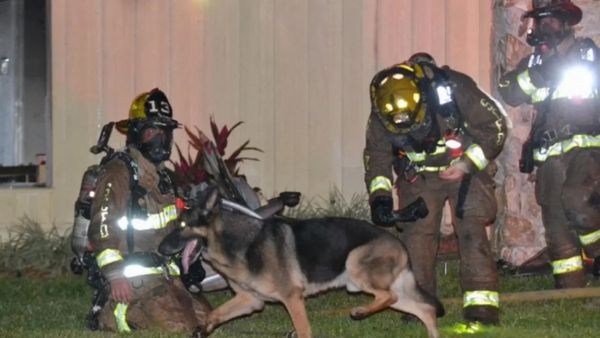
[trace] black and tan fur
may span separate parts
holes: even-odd
[[[374,300],[369,304],[353,308],[350,314],[354,319],[361,319],[388,307],[415,315],[425,324],[430,337],[438,337],[437,316],[443,315],[443,307],[437,299],[427,294],[419,288],[411,271],[407,252],[402,242],[389,233],[364,221],[345,218],[324,218],[301,220],[275,217],[267,220],[262,220],[237,212],[221,208],[217,194],[213,192],[202,205],[195,207],[182,216],[187,226],[169,235],[161,244],[161,252],[168,254],[181,250],[187,240],[201,238],[205,244],[202,255],[214,268],[227,278],[235,294],[233,298],[211,312],[203,334],[208,334],[222,322],[263,309],[265,301],[277,301],[283,303],[289,314],[299,338],[313,337],[306,313],[304,298],[325,290],[345,286],[349,292],[364,292],[374,295]]]

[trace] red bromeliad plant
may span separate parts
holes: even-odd
[[[183,127],[189,138],[189,143],[197,152],[193,159],[188,150],[187,158],[183,154],[180,148],[177,144],[176,148],[179,158],[179,162],[170,161],[174,167],[174,174],[175,184],[185,190],[188,187],[199,184],[206,181],[207,177],[207,173],[202,166],[202,158],[205,152],[206,147],[211,141],[209,137],[195,126],[196,133],[193,133],[188,127]],[[210,122],[211,130],[217,152],[223,159],[230,173],[234,176],[240,176],[239,169],[239,165],[245,160],[259,161],[257,158],[247,157],[240,157],[241,153],[249,150],[263,152],[258,148],[249,146],[249,140],[245,141],[242,145],[235,150],[226,158],[225,153],[228,143],[228,139],[233,130],[244,122],[239,121],[230,128],[225,125],[220,130],[211,116]]]

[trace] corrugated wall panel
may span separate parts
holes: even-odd
[[[320,0],[308,0],[308,70],[308,135],[307,139],[308,147],[308,156],[306,160],[308,172],[308,189],[303,192],[309,196],[319,195],[324,196],[334,187],[341,187],[342,151],[341,147],[342,115],[341,105],[342,93],[342,67],[340,67],[342,58],[342,0],[332,0],[324,3]],[[323,181],[323,177],[331,178]]]
[[[274,189],[280,191],[288,189],[304,191],[308,188],[308,169],[309,121],[307,112],[309,98],[308,77],[308,2],[304,0],[292,0],[288,1],[275,1],[274,66],[274,82],[275,144],[274,159],[275,163],[274,182]]]
[[[258,0],[254,1],[238,0],[108,0],[104,1],[52,0],[52,31],[53,169],[54,186],[40,193],[54,196],[50,219],[41,219],[44,224],[70,225],[73,201],[82,169],[95,161],[87,149],[96,140],[101,124],[126,117],[130,102],[139,92],[158,86],[167,91],[174,108],[175,117],[186,125],[208,131],[209,116],[214,115],[219,125],[231,125],[239,120],[246,122],[233,133],[230,149],[248,139],[266,153],[256,154],[260,161],[244,163],[241,168],[252,184],[262,187],[267,196],[286,189],[300,190],[308,197],[323,196],[335,185],[347,195],[364,192],[362,158],[364,131],[369,110],[368,84],[377,70],[403,60],[416,51],[429,51],[441,63],[466,72],[489,89],[489,38],[491,26],[490,2],[477,0]],[[180,130],[175,140],[187,153],[187,137]],[[7,192],[0,193],[0,204],[14,205]],[[5,228],[19,216],[13,211],[1,223]],[[125,138],[115,132],[111,145],[120,146]],[[34,198],[19,198],[36,205]],[[22,194],[37,194],[35,189]]]

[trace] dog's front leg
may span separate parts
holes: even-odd
[[[312,333],[309,321],[307,315],[303,296],[302,291],[298,289],[298,290],[292,292],[288,298],[282,300],[292,320],[298,338],[312,338]]]
[[[211,311],[208,317],[205,333],[210,333],[220,324],[234,318],[260,310],[264,307],[264,302],[250,293],[234,287],[232,286],[236,293],[234,297],[217,308],[215,310]]]

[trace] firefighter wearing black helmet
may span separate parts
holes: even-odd
[[[158,247],[161,240],[176,227],[177,212],[173,186],[163,164],[170,156],[174,129],[178,127],[177,121],[173,119],[171,106],[165,94],[157,88],[136,97],[131,106],[128,119],[117,122],[117,129],[127,135],[127,147],[115,153],[103,166],[97,180],[96,193],[91,206],[90,240],[94,250],[97,264],[108,283],[109,300],[99,315],[100,329],[122,332],[129,332],[136,329],[156,328],[161,330],[190,332],[204,325],[211,306],[199,295],[193,299],[179,279],[180,271],[176,262],[158,253]]]
[[[506,103],[515,106],[526,103],[535,106],[535,116],[529,140],[524,144],[521,161],[521,172],[530,173],[536,168],[536,198],[542,209],[542,218],[545,229],[545,236],[557,288],[586,286],[586,281],[581,252],[592,258],[596,257],[595,273],[599,274],[600,260],[600,114],[598,77],[599,73],[598,48],[591,39],[574,37],[573,26],[581,21],[582,10],[569,0],[534,0],[530,11],[525,13],[524,18],[533,20],[532,28],[528,33],[527,42],[534,47],[533,53],[521,60],[515,69],[504,74],[499,81],[498,89]]]
[[[494,260],[485,230],[486,225],[493,221],[496,214],[493,175],[494,168],[493,161],[502,148],[507,133],[505,114],[492,98],[479,89],[471,77],[446,67],[437,67],[432,57],[424,53],[418,53],[407,62],[392,66],[377,73],[371,82],[370,93],[372,106],[366,133],[366,146],[364,150],[365,182],[369,193],[372,219],[375,224],[386,226],[393,225],[393,190],[397,191],[400,209],[422,196],[430,212],[426,217],[413,223],[401,224],[402,237],[409,251],[412,267],[418,283],[431,294],[436,294],[435,266],[440,236],[440,226],[444,205],[447,200],[452,208],[460,254],[460,281],[464,299],[464,317],[468,323],[497,324],[499,319],[498,277]],[[393,170],[398,178],[394,184]]]

